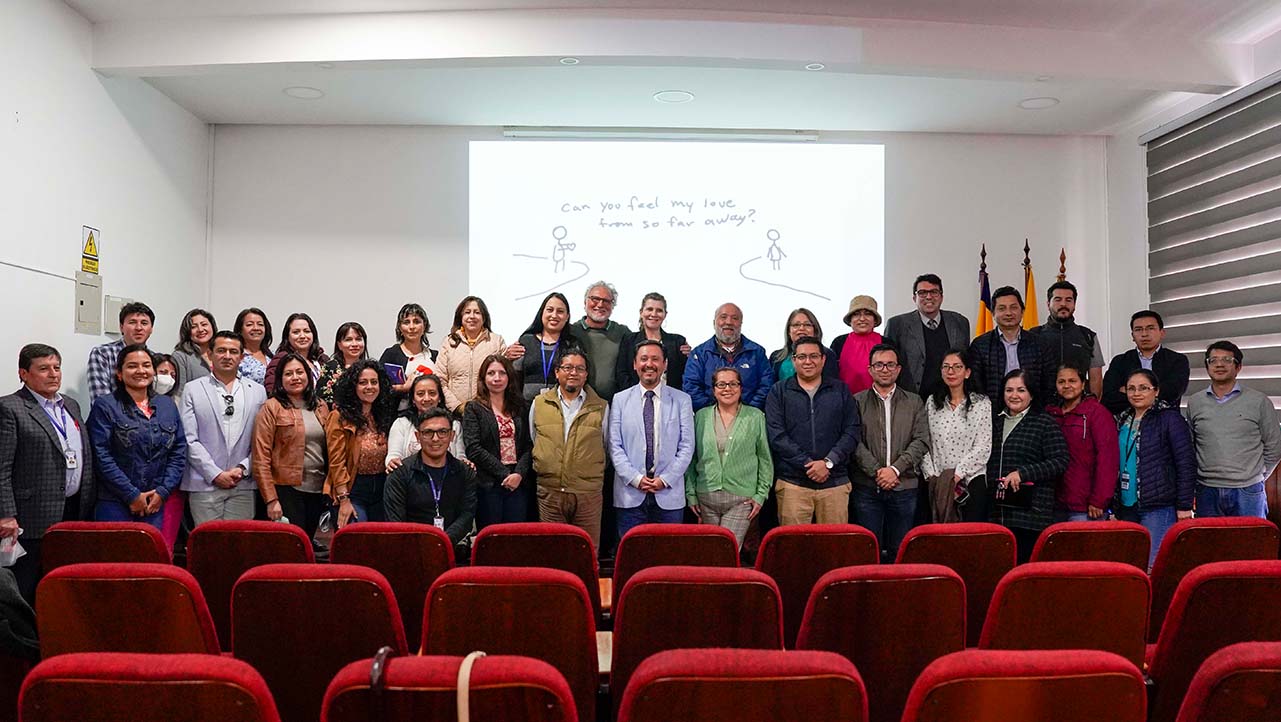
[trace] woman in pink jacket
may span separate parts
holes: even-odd
[[[1056,386],[1060,403],[1046,408],[1062,430],[1069,449],[1070,461],[1056,492],[1055,521],[1103,521],[1117,485],[1120,455],[1115,421],[1111,413],[1094,397],[1087,395],[1084,371],[1069,365],[1061,365],[1057,371]]]

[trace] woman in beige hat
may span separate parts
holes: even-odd
[[[845,323],[851,327],[853,332],[836,337],[832,344],[832,349],[839,360],[839,375],[849,388],[851,393],[857,393],[873,386],[869,368],[869,355],[872,348],[882,342],[882,335],[873,330],[883,322],[875,299],[867,295],[857,295],[850,302],[848,311],[844,318]]]

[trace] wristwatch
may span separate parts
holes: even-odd
[[[828,470],[832,470],[834,467],[834,462],[829,458],[824,458],[825,465]]]

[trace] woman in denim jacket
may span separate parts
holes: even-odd
[[[94,517],[101,521],[143,521],[161,528],[163,504],[179,485],[185,464],[186,442],[177,408],[170,397],[154,393],[151,385],[154,375],[152,355],[143,345],[129,345],[122,350],[117,360],[116,375],[119,382],[112,394],[95,399],[87,424],[94,453],[95,470],[102,484]]]

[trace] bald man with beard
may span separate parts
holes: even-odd
[[[694,411],[715,404],[712,392],[712,376],[717,369],[730,366],[737,369],[742,379],[742,401],[759,409],[764,409],[766,395],[776,379],[764,347],[741,335],[743,312],[735,303],[724,303],[716,309],[713,319],[714,336],[692,350],[684,372],[682,387],[691,397]]]

